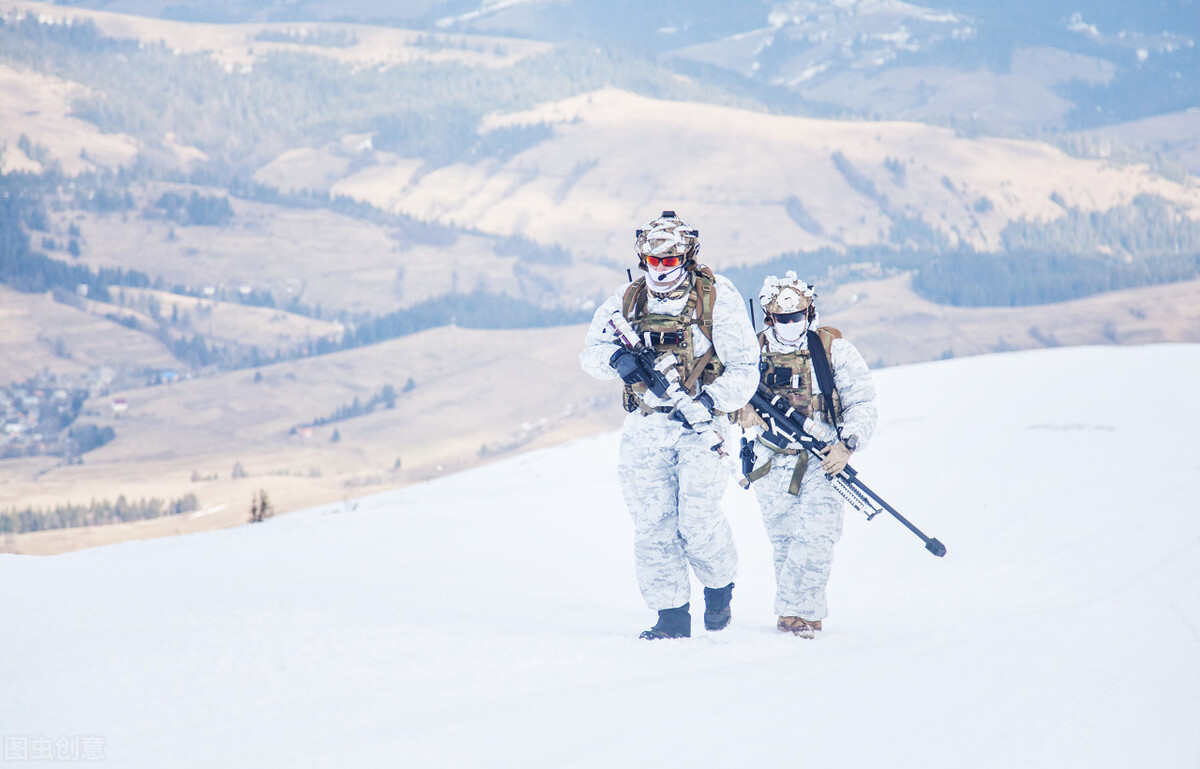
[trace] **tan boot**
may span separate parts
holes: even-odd
[[[800,638],[813,639],[817,632],[821,631],[822,627],[821,620],[810,621],[800,617],[779,617],[777,627],[780,631],[789,632]]]

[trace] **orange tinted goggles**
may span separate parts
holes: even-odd
[[[648,265],[658,267],[656,266],[674,267],[678,266],[682,261],[682,257],[678,256],[666,256],[662,257],[650,256],[646,256],[645,258]]]

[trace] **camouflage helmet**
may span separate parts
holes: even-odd
[[[662,212],[661,216],[651,221],[644,228],[636,230],[636,248],[638,255],[640,268],[646,270],[646,256],[665,257],[677,256],[683,258],[684,267],[689,269],[695,264],[699,249],[699,232],[678,218],[675,212],[667,210]]]
[[[810,321],[815,311],[815,294],[814,287],[799,279],[795,271],[787,271],[783,278],[772,275],[765,279],[760,292],[759,301],[764,311],[767,324],[773,322],[772,315],[785,315],[805,311]]]

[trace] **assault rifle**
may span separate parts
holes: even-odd
[[[769,427],[769,431],[764,431],[763,438],[782,449],[792,442],[798,444],[812,456],[819,460],[824,458],[821,452],[833,443],[820,440],[809,433],[805,428],[806,419],[782,398],[760,384],[758,391],[750,400],[750,404]],[[833,487],[850,505],[867,516],[869,521],[882,512],[889,513],[924,542],[927,550],[939,558],[946,554],[946,547],[937,539],[928,537],[859,479],[857,471],[848,465],[836,476],[829,476]]]
[[[694,425],[688,422],[678,410],[681,405],[692,400],[692,396],[681,385],[677,368],[678,360],[673,353],[658,355],[648,346],[640,340],[635,330],[621,312],[615,311],[608,320],[621,345],[636,357],[641,379],[648,389],[658,397],[671,403],[673,407],[667,417],[677,420],[711,442],[711,449],[718,454],[722,461],[738,480],[739,485],[744,489],[749,488],[749,480],[741,473],[736,461],[724,449],[724,440],[713,426],[711,409],[709,413],[709,419]]]

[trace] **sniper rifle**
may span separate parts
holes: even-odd
[[[807,420],[781,397],[760,384],[758,391],[750,400],[750,404],[770,429],[763,432],[763,438],[781,449],[796,443],[818,460],[824,459],[823,451],[833,443],[824,441],[813,436],[806,428]],[[835,491],[857,510],[865,514],[869,521],[882,512],[887,512],[922,540],[927,550],[937,557],[943,557],[946,552],[945,546],[935,538],[928,537],[859,479],[857,471],[848,464],[837,476],[829,476]],[[746,463],[746,444],[743,444],[743,463]]]

